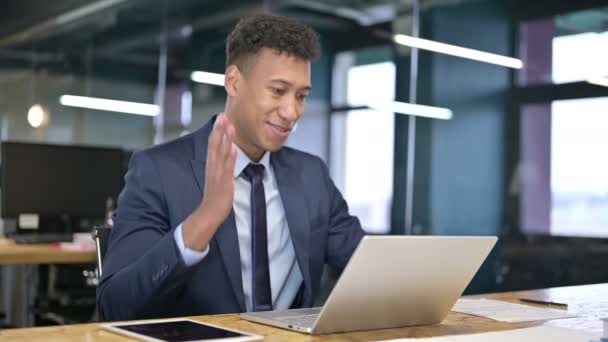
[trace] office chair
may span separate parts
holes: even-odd
[[[100,226],[96,226],[93,228],[92,235],[95,242],[96,249],[96,253],[97,265],[96,270],[92,271],[84,271],[84,275],[87,279],[87,283],[92,285],[97,286],[101,278],[103,265],[103,259],[105,256],[112,227],[110,223],[105,224]],[[99,309],[96,307],[90,320],[92,322],[99,322]]]
[[[108,241],[112,228],[110,224],[106,224],[99,226],[95,226],[92,231],[92,236],[95,242],[96,250],[96,270],[86,270],[82,272],[87,281],[87,284],[91,286],[97,286],[102,274],[103,259],[106,253]]]
[[[82,273],[87,280],[87,284],[91,286],[97,286],[101,277],[102,271],[102,262],[107,250],[107,245],[113,224],[113,218],[112,220],[113,212],[112,210],[113,206],[113,201],[111,197],[106,200],[106,217],[104,223],[100,225],[93,226],[92,233],[92,237],[95,242],[97,267],[94,271],[88,271],[86,270]]]
[[[94,289],[98,284],[101,278],[101,271],[109,237],[112,228],[110,224],[93,227],[92,236],[96,245],[96,264],[95,269],[83,269],[84,265],[63,265],[59,268],[53,265],[48,266],[48,282],[40,285],[46,288],[45,294],[38,297],[37,302],[33,310],[37,324],[43,325],[54,324],[72,324],[98,321],[98,315],[95,300]]]
[[[102,269],[103,259],[105,256],[107,250],[107,246],[111,231],[112,227],[108,224],[105,224],[101,226],[97,226],[93,228],[93,239],[95,240],[96,248],[97,262],[97,266],[99,275],[100,277],[102,273]]]

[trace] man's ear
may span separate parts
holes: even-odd
[[[224,87],[228,95],[232,97],[236,96],[240,82],[242,76],[239,69],[235,64],[230,64],[226,70],[225,75]]]

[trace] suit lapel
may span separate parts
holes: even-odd
[[[214,237],[217,242],[223,260],[234,292],[242,312],[246,311],[246,307],[244,297],[241,269],[241,265],[238,241],[238,236],[236,227],[234,211],[232,210],[223,224],[219,228]]]
[[[232,209],[229,215],[211,240],[216,242],[220,251],[221,257],[230,280],[233,291],[242,312],[246,311],[241,271],[241,266],[237,232],[234,212]],[[206,156],[208,137],[213,126],[214,118],[207,123],[202,129],[194,134],[194,158],[191,162],[192,169],[202,195],[204,194],[205,174]]]
[[[304,192],[299,190],[303,186],[300,181],[300,176],[299,169],[295,168],[289,168],[282,155],[282,150],[271,154],[271,161],[276,180],[279,190],[296,255],[301,272],[304,280],[305,290],[305,300],[312,297],[312,283],[310,273],[310,255],[309,251],[310,239],[310,227],[309,218],[307,214],[307,204],[303,196],[298,196]]]

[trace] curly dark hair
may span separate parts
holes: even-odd
[[[319,39],[317,33],[312,29],[291,19],[281,16],[266,14],[256,14],[241,19],[226,39],[226,67],[234,63],[240,68],[246,68],[245,63],[252,57],[257,55],[262,48],[269,48],[294,56],[303,60],[311,61],[317,58],[320,53],[320,48]]]

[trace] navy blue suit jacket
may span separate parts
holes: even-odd
[[[189,267],[184,263],[174,239],[174,229],[187,218],[200,203],[204,192],[205,166],[208,138],[213,126],[214,118],[199,130],[176,140],[135,153],[131,159],[125,187],[120,195],[107,253],[104,259],[103,274],[97,293],[98,306],[102,320],[122,320],[245,312],[238,241],[234,212],[222,224],[210,242],[208,255],[199,263]],[[330,178],[326,166],[318,157],[290,148],[285,147],[271,155],[270,160],[278,185],[303,282],[299,306],[310,307],[320,287],[321,275],[325,262],[338,272],[343,269],[364,234],[357,218],[349,215],[347,205]]]

